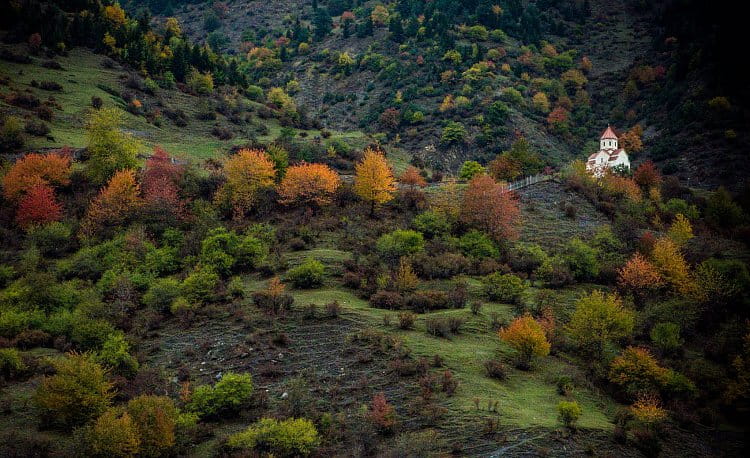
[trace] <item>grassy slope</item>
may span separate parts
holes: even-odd
[[[71,51],[68,56],[54,59],[62,65],[63,70],[48,69],[41,66],[38,58],[31,64],[22,64],[0,61],[0,77],[9,77],[14,90],[28,90],[44,101],[52,95],[62,110],[55,110],[55,119],[50,123],[51,131],[49,138],[28,136],[27,148],[71,146],[80,147],[85,145],[85,118],[90,109],[91,96],[98,96],[104,100],[104,106],[115,106],[125,109],[123,100],[105,91],[99,87],[107,87],[119,92],[123,89],[122,76],[126,74],[124,69],[105,69],[101,64],[104,57],[79,48]],[[217,156],[227,151],[231,146],[246,143],[250,137],[237,134],[232,140],[221,141],[212,135],[211,130],[216,122],[197,120],[196,116],[201,98],[175,90],[160,90],[159,94],[166,106],[182,109],[188,115],[188,127],[177,127],[164,117],[160,127],[148,123],[144,117],[124,112],[124,123],[129,131],[142,140],[147,151],[159,144],[177,157],[203,159]],[[281,127],[276,119],[255,120],[264,123],[268,130],[267,134],[258,136],[259,141],[270,141],[278,137]],[[361,132],[351,131],[333,134],[359,147],[367,141]],[[49,92],[31,86],[31,80],[42,81],[55,81],[63,86],[62,92]],[[24,115],[29,113],[0,101],[0,111]],[[307,130],[308,138],[320,137],[320,130]],[[0,87],[3,94],[9,93],[9,87]],[[252,107],[258,104],[245,100]],[[218,115],[220,122],[224,116]]]

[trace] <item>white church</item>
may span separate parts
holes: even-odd
[[[600,137],[600,150],[596,153],[590,155],[587,160],[586,169],[596,177],[601,177],[607,169],[610,169],[621,166],[629,170],[630,164],[628,156],[624,149],[618,146],[618,137],[614,129],[608,125],[606,129]]]

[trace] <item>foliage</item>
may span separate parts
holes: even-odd
[[[652,161],[648,160],[641,164],[635,171],[633,175],[633,178],[636,183],[645,189],[649,189],[653,187],[658,187],[661,182],[661,174]]]
[[[421,233],[411,230],[403,230],[399,229],[387,234],[382,235],[377,241],[376,245],[377,251],[387,259],[394,260],[423,251],[424,247],[424,239]]]
[[[263,241],[252,235],[241,236],[232,231],[228,231],[222,226],[209,231],[206,237],[201,243],[200,259],[202,266],[214,270],[218,273],[225,276],[239,268],[255,268],[265,260],[268,253],[268,247]]]
[[[252,425],[246,430],[228,437],[227,446],[235,449],[256,450],[271,453],[275,456],[307,456],[314,452],[320,443],[320,439],[317,430],[312,422],[303,418],[292,418],[281,421],[270,418],[263,418]]]
[[[121,413],[114,409],[110,409],[105,412],[91,425],[86,427],[82,432],[86,445],[88,456],[101,457],[132,457],[138,454],[140,446],[140,440],[136,426],[132,418],[127,412]]]
[[[141,299],[142,303],[146,306],[154,310],[162,312],[167,311],[172,303],[180,294],[180,282],[173,278],[161,278],[155,280]]]
[[[289,270],[286,275],[286,279],[292,283],[296,288],[310,288],[320,286],[323,280],[325,271],[325,266],[319,261],[315,259],[308,259],[308,260],[296,267]]]
[[[394,285],[397,291],[404,293],[410,292],[416,289],[419,284],[419,280],[416,274],[415,274],[409,261],[405,257],[400,259],[399,267],[394,276]]]
[[[383,153],[368,148],[364,151],[362,160],[355,165],[356,174],[354,184],[354,192],[361,198],[371,204],[371,208],[370,215],[374,214],[376,206],[387,202],[393,199],[393,194],[396,190],[396,184],[391,169],[388,164]]]
[[[579,280],[589,280],[594,278],[599,272],[599,268],[598,255],[597,251],[578,238],[573,238],[566,244],[564,257],[574,277]]]
[[[560,401],[557,407],[558,413],[558,417],[563,424],[564,425],[569,428],[574,428],[582,413],[582,409],[578,403],[574,401]]]
[[[128,376],[134,375],[138,369],[139,365],[137,360],[130,354],[130,345],[125,339],[124,335],[120,333],[114,333],[109,335],[103,343],[102,348],[96,353],[96,360],[105,367],[111,368],[118,373]]]
[[[140,441],[140,456],[149,457],[165,456],[175,444],[175,431],[179,418],[179,413],[173,401],[165,396],[142,395],[129,400],[125,409],[135,425]]]
[[[516,226],[520,217],[520,212],[517,201],[489,176],[482,175],[472,179],[469,183],[468,187],[464,194],[460,214],[461,220],[466,224],[490,235],[497,241],[516,238],[517,234]]]
[[[71,159],[67,154],[50,153],[44,155],[31,153],[24,156],[14,163],[2,178],[3,196],[8,200],[13,202],[17,201],[33,188],[40,185],[55,186],[67,186],[70,182],[71,167],[70,169]]]
[[[86,238],[93,237],[101,233],[112,232],[125,224],[134,214],[142,204],[142,200],[139,194],[140,188],[135,179],[135,172],[131,170],[120,170],[114,174],[107,184],[93,200],[89,206],[81,224],[81,235]]]
[[[479,231],[471,230],[459,238],[457,245],[460,250],[466,255],[470,257],[479,259],[484,258],[497,258],[499,255],[499,250],[495,242],[485,234]]]
[[[659,287],[663,284],[662,278],[655,266],[651,263],[639,253],[635,253],[619,271],[618,282],[621,287],[632,291],[638,294],[642,294]]]
[[[629,394],[633,396],[643,393],[657,393],[661,387],[664,379],[667,373],[666,369],[660,366],[656,360],[647,349],[638,347],[628,347],[623,351],[621,355],[615,358],[610,365],[609,378],[611,382],[621,386]]]
[[[662,237],[656,241],[651,254],[651,260],[656,269],[668,284],[678,291],[684,292],[692,288],[690,276],[689,267],[679,249],[671,239],[666,237]]]
[[[649,335],[652,341],[657,348],[663,351],[668,352],[673,351],[678,349],[682,343],[680,336],[680,326],[675,323],[665,322],[656,324],[651,330]]]
[[[448,145],[457,144],[463,143],[465,141],[467,134],[466,130],[463,124],[458,122],[453,121],[449,121],[443,129],[441,135],[441,142]]]
[[[257,199],[258,193],[262,190],[273,186],[276,175],[275,165],[270,156],[263,150],[247,149],[242,149],[224,162],[224,172],[226,176],[226,181],[214,197],[217,202],[229,202],[236,218],[243,217],[253,206]]]
[[[33,226],[44,225],[58,221],[62,218],[63,212],[62,206],[57,199],[52,188],[46,184],[38,184],[28,189],[26,195],[21,198],[19,202],[16,214],[16,221],[19,226],[23,228],[28,229]]]
[[[196,93],[200,95],[207,95],[213,93],[214,89],[214,81],[212,75],[209,73],[202,73],[195,69],[191,73],[187,81],[188,84],[192,90]]]
[[[340,184],[340,178],[336,172],[324,164],[302,164],[289,167],[277,190],[282,204],[296,204],[306,206],[322,206],[331,202],[333,194],[338,188]]]
[[[235,413],[240,407],[248,402],[252,393],[253,389],[252,377],[248,374],[238,374],[231,372],[227,372],[222,377],[215,385],[201,385],[196,388],[187,407],[191,411],[197,414],[202,418],[208,418],[213,417],[221,413]]]
[[[402,174],[399,178],[399,182],[412,188],[419,187],[425,187],[427,184],[425,180],[422,176],[417,168],[413,166],[409,166]]]
[[[53,423],[69,429],[75,426],[81,425],[103,413],[110,405],[114,395],[111,383],[107,380],[105,370],[95,362],[92,355],[86,354],[69,353],[63,358],[52,360],[52,364],[56,371],[55,375],[44,377],[34,396],[34,401],[46,419]]]
[[[285,286],[278,277],[270,279],[266,290],[257,291],[252,294],[252,299],[255,305],[264,310],[273,314],[278,314],[290,308],[294,301],[294,297],[289,294],[285,293]]]
[[[419,232],[423,233],[426,237],[431,238],[443,235],[449,233],[451,228],[451,224],[443,213],[433,210],[427,210],[414,217],[413,225]]]
[[[92,113],[87,121],[87,148],[90,158],[87,164],[87,170],[94,183],[103,183],[110,179],[116,172],[126,169],[134,169],[137,165],[136,153],[142,149],[140,143],[129,134],[124,133],[120,129],[123,120],[121,111],[113,108],[103,108]]]
[[[396,413],[394,407],[386,401],[385,394],[381,392],[375,395],[372,399],[369,410],[369,418],[381,432],[388,432],[393,431],[396,423]]]
[[[526,369],[530,368],[533,357],[542,357],[548,355],[550,351],[550,345],[542,327],[536,320],[529,315],[525,315],[515,319],[509,326],[502,328],[499,332],[500,339],[507,343],[517,351],[518,358],[517,363],[520,368]]]
[[[181,292],[182,296],[193,304],[201,304],[213,300],[215,290],[219,283],[219,275],[213,270],[209,268],[197,268],[182,281]]]
[[[475,161],[465,161],[462,165],[459,174],[459,178],[463,180],[470,180],[476,176],[480,175],[485,173],[485,169],[482,165]]]
[[[669,228],[667,236],[679,247],[683,247],[694,237],[691,223],[683,214],[679,213],[675,216],[675,220]]]
[[[495,272],[486,276],[482,280],[482,293],[489,299],[495,301],[500,301],[515,304],[519,303],[523,294],[526,290],[526,286],[522,279],[512,274],[502,274],[499,272]]]
[[[0,376],[6,379],[14,377],[22,371],[26,370],[26,366],[23,362],[17,349],[13,348],[0,348]]]
[[[576,303],[576,308],[567,327],[568,331],[578,347],[597,356],[602,354],[606,344],[628,336],[632,333],[634,326],[634,313],[623,306],[621,298],[614,294],[606,294],[596,289],[589,294],[580,298]]]

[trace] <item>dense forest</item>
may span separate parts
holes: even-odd
[[[395,0],[174,1],[170,0],[14,0],[4,2],[0,25],[0,455],[5,456],[581,456],[743,456],[750,405],[750,190],[746,182],[748,88],[738,70],[739,15],[699,0]]]

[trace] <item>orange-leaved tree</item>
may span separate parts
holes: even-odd
[[[633,178],[636,183],[645,189],[659,186],[661,182],[661,176],[659,171],[651,160],[647,160],[638,167],[633,174]]]
[[[23,228],[28,228],[37,225],[41,225],[60,220],[62,216],[62,206],[56,198],[53,188],[47,184],[41,182],[30,188],[20,200],[16,213],[16,221],[19,226]]]
[[[482,175],[474,178],[470,181],[467,189],[464,194],[460,212],[460,219],[466,224],[489,234],[496,240],[517,238],[517,231],[516,227],[519,221],[520,213],[518,204],[512,193],[508,192],[490,176]]]
[[[339,175],[329,167],[323,164],[313,163],[302,163],[288,168],[286,174],[277,188],[280,198],[280,202],[288,205],[295,204],[307,206],[321,206],[332,202],[333,195],[340,185]]]
[[[365,149],[362,160],[355,166],[356,174],[354,184],[354,190],[357,195],[364,200],[370,202],[370,216],[374,215],[376,205],[385,203],[393,199],[393,194],[396,190],[396,186],[392,171],[385,158],[382,152],[374,150],[369,147]]]
[[[501,340],[507,343],[516,350],[518,355],[517,364],[519,368],[526,369],[530,368],[533,357],[538,356],[545,356],[549,354],[550,350],[550,345],[547,339],[544,329],[541,324],[528,314],[515,319],[510,325],[500,330],[498,334]]]
[[[54,153],[44,154],[30,153],[15,162],[3,179],[3,193],[5,198],[10,201],[16,201],[26,192],[33,187],[43,183],[52,186],[63,186],[69,184],[71,159],[68,155]]]
[[[163,220],[165,222],[170,222],[184,215],[184,204],[179,194],[179,183],[184,173],[184,167],[174,163],[166,151],[156,146],[153,156],[148,159],[142,173],[142,190],[148,213],[150,217]]]
[[[425,187],[427,184],[426,180],[424,179],[417,168],[413,166],[409,166],[403,173],[399,178],[399,182],[405,185],[409,186],[413,189],[417,187]]]
[[[618,272],[618,282],[621,287],[632,292],[640,298],[644,294],[657,288],[663,285],[663,280],[655,266],[639,253],[635,253]]]
[[[658,362],[648,350],[644,348],[631,346],[624,350],[621,355],[615,358],[610,365],[609,376],[610,381],[624,388],[627,393],[634,396],[640,393],[657,393],[664,382],[664,379],[668,372],[665,368],[659,366]]]
[[[136,181],[135,171],[126,168],[115,173],[108,183],[93,200],[89,206],[81,224],[81,236],[86,237],[92,237],[102,233],[114,230],[126,223],[129,218],[133,216],[142,204],[142,200],[139,194],[141,189]]]
[[[243,149],[224,162],[224,172],[226,176],[226,181],[215,196],[216,202],[225,202],[230,204],[235,217],[241,217],[251,209],[257,198],[259,191],[273,186],[276,173],[273,161],[265,151],[256,149]]]

